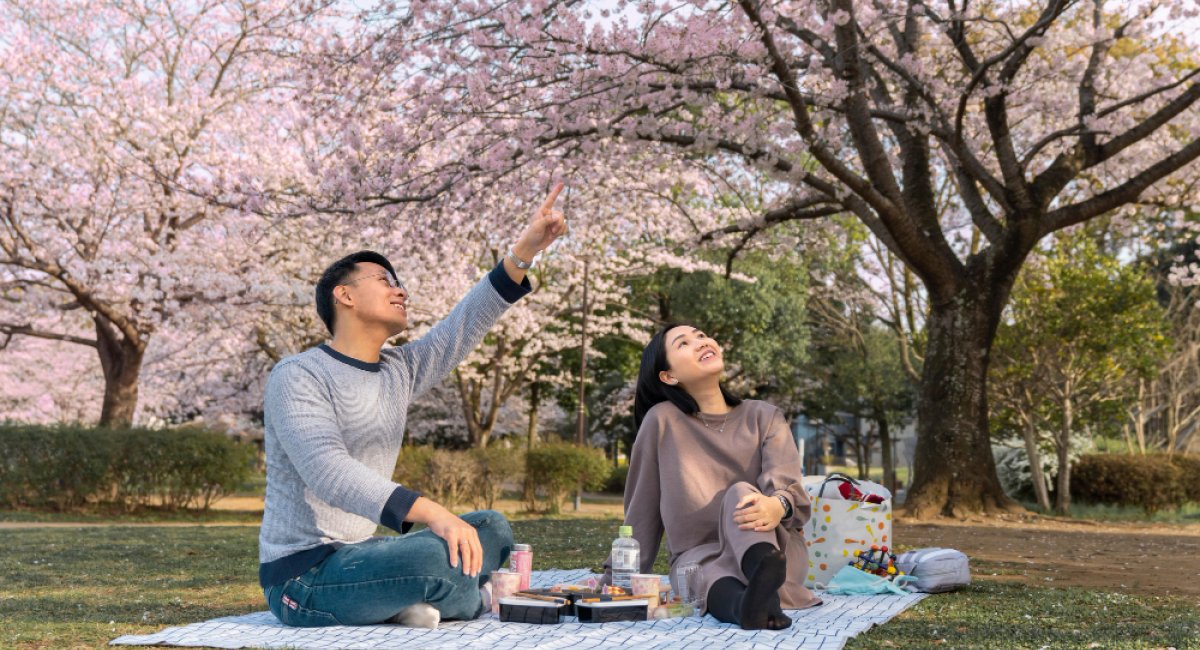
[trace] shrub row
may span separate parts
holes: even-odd
[[[461,451],[446,450],[423,446],[405,447],[401,453],[394,476],[394,481],[426,494],[446,506],[469,504],[476,508],[492,508],[505,483],[515,485],[527,478],[533,487],[533,495],[547,512],[558,513],[565,497],[581,483],[585,489],[592,490],[603,488],[610,475],[610,468],[602,451],[563,443],[554,443],[540,446],[528,451],[495,446]]]
[[[518,480],[524,473],[525,453],[521,450],[495,446],[462,451],[439,449],[427,446],[409,446],[402,449],[394,475],[396,482],[421,492],[438,502],[448,506],[469,503],[478,508],[492,508],[505,482]]]
[[[1189,501],[1200,502],[1200,457],[1181,455],[1145,455],[1093,454],[1081,456],[1072,471],[1071,490],[1073,499],[1090,503],[1142,507],[1147,513],[1176,508]]]
[[[578,488],[597,490],[603,488],[612,470],[602,450],[561,443],[542,445],[529,451],[527,457],[527,466],[530,480],[539,495],[544,495],[550,513],[558,513],[566,496]]]
[[[152,505],[173,509],[192,508],[207,510],[215,500],[239,487],[249,478],[256,450],[250,445],[240,444],[219,433],[195,428],[160,430],[138,429],[105,429],[65,425],[44,426],[0,424],[0,504],[9,508],[30,508],[62,511],[101,506],[130,510]]]

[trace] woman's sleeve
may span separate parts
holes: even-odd
[[[792,504],[792,517],[781,521],[781,525],[787,528],[800,529],[811,516],[811,503],[802,484],[802,461],[790,429],[787,425],[781,410],[775,409],[762,441],[762,472],[758,479],[758,486],[762,493],[773,496],[782,495]]]
[[[658,418],[646,417],[638,433],[631,451],[629,468],[624,493],[625,525],[632,526],[634,539],[638,541],[640,549],[640,573],[651,573],[661,544],[664,528],[660,510],[661,497],[658,458],[658,446],[662,424]],[[611,582],[611,555],[604,563],[606,582]]]

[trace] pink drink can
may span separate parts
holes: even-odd
[[[521,577],[520,586],[521,590],[529,589],[531,580],[532,562],[532,550],[530,545],[526,544],[514,544],[510,558],[510,566],[513,571],[519,573]]]

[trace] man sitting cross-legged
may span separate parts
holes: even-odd
[[[390,621],[430,625],[412,617],[422,610],[436,619],[473,619],[487,610],[485,582],[508,557],[512,543],[511,529],[503,516],[491,510],[456,516],[435,502],[390,480],[404,435],[407,410],[413,398],[445,377],[480,341],[507,307],[531,290],[525,273],[534,257],[567,231],[562,214],[552,209],[562,185],[558,184],[502,261],[420,340],[384,350],[385,341],[407,328],[407,292],[386,257],[366,250],[336,261],[323,274],[316,287],[316,309],[332,335],[332,342],[282,360],[270,373],[264,401],[267,484],[260,544],[260,580],[270,610],[286,625],[311,626],[371,624]],[[378,523],[396,530],[401,536],[372,537]],[[414,522],[425,523],[429,529],[404,535]]]

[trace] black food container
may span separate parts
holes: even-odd
[[[535,624],[556,624],[560,622],[560,614],[566,605],[553,602],[515,597],[500,598],[500,621],[505,622],[513,622]]]
[[[604,601],[592,603],[575,602],[576,614],[580,623],[599,623],[621,621],[647,621],[648,600],[636,600]]]

